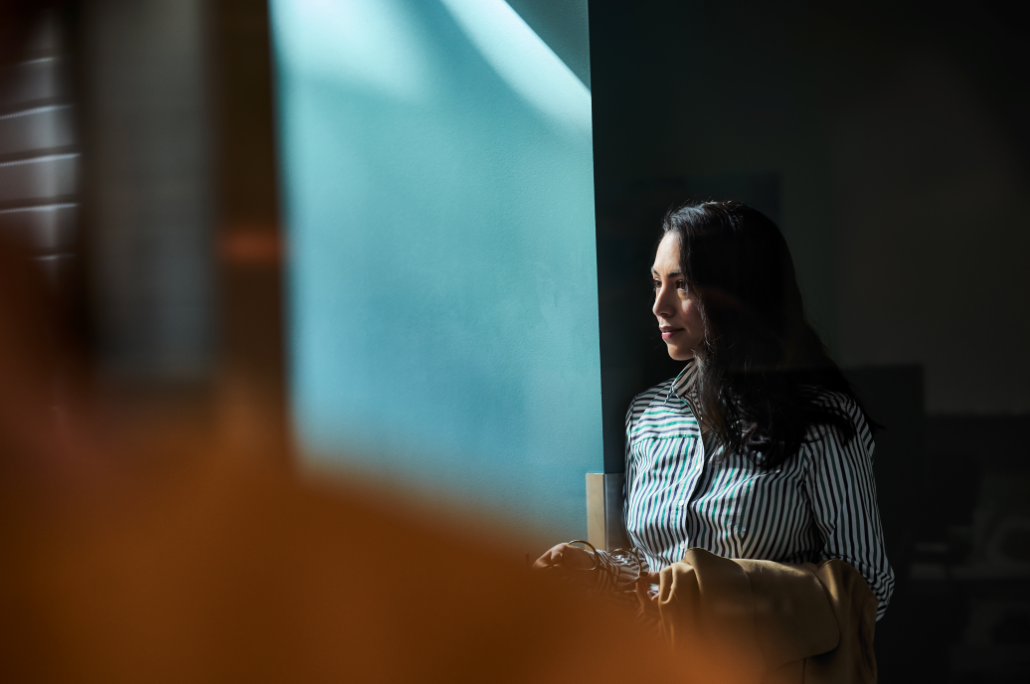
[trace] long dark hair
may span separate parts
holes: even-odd
[[[788,246],[778,227],[762,213],[745,205],[731,202],[704,202],[685,205],[666,214],[662,228],[679,236],[681,267],[689,290],[697,299],[704,327],[704,339],[695,353],[698,370],[697,388],[700,412],[712,437],[729,451],[746,454],[757,466],[774,468],[799,451],[811,426],[824,424],[838,431],[846,443],[855,437],[857,427],[837,403],[824,401],[826,392],[836,392],[852,400],[865,415],[861,402],[807,319]]]

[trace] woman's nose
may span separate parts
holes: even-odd
[[[655,292],[655,301],[652,310],[656,317],[668,316],[670,312],[670,308],[668,304],[667,292],[667,288],[662,287]]]

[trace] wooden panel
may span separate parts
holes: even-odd
[[[586,482],[587,524],[587,540],[598,549],[606,549],[605,490],[605,475],[600,473],[586,473]]]

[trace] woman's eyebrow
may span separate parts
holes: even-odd
[[[672,277],[681,276],[682,274],[681,270],[677,270],[671,272],[667,274],[667,277]],[[651,268],[651,274],[655,276],[660,276],[660,273],[653,268]]]

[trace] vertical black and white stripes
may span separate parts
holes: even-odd
[[[825,393],[821,399],[846,411],[857,427],[857,437],[845,446],[835,431],[825,426],[814,426],[799,454],[769,471],[756,466],[745,456],[728,452],[706,454],[698,422],[690,406],[696,371],[691,361],[680,375],[635,397],[627,414],[626,528],[633,545],[642,552],[653,570],[678,561],[687,548],[700,547],[723,557],[758,559],[790,563],[813,562],[835,557],[848,562],[864,577],[879,600],[878,618],[884,614],[893,589],[894,576],[884,551],[872,469],[873,438],[859,408],[843,394]]]

